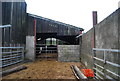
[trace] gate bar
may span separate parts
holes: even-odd
[[[4,28],[11,27],[11,25],[0,25],[0,28]]]

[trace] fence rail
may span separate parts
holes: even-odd
[[[45,53],[45,54],[48,53],[57,53],[57,46],[53,45],[44,45],[36,44],[36,54],[38,54],[38,55],[42,53],[42,54]]]
[[[114,67],[118,68],[118,71],[120,69],[120,65],[117,63],[116,63],[109,61],[106,59],[108,54],[110,54],[107,52],[111,52],[113,54],[119,54],[120,52],[120,50],[112,49],[103,49],[93,48],[92,52],[93,51],[94,66],[94,68],[93,68],[95,72],[95,77],[98,79],[109,79],[113,81],[117,81],[114,79],[119,79],[120,77],[119,73],[116,73],[112,71],[105,67],[105,65],[106,67],[108,63],[110,65],[109,68]],[[102,54],[100,53],[102,56],[103,54],[103,58],[99,58],[97,55],[98,53],[96,52],[104,52]],[[103,64],[103,65],[100,64],[98,62],[100,62],[104,63]],[[110,77],[108,74],[108,73],[112,75]],[[113,78],[113,76],[117,77],[118,78]],[[118,58],[117,56],[116,59]],[[97,63],[96,60],[97,61],[98,61]]]
[[[2,68],[16,64],[20,62],[24,61],[24,47],[0,47],[1,52],[0,53],[0,58],[1,56],[0,61],[0,68]]]
[[[4,28],[11,27],[11,25],[0,25],[0,28]]]

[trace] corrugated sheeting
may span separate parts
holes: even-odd
[[[61,36],[74,36],[75,39],[75,36],[80,34],[81,30],[82,32],[83,30],[84,29],[77,27],[67,24],[57,21],[56,21],[46,18],[39,16],[34,15],[32,14],[26,13],[26,6],[27,6],[25,2],[2,2],[2,25],[12,24],[11,25],[13,26],[10,28],[6,28],[1,31],[3,31],[2,33],[3,45],[12,43],[13,44],[25,44],[26,35],[27,36],[34,36],[35,33],[34,32],[35,28],[34,30],[35,25],[34,21],[36,20],[36,31],[37,35],[38,33],[42,34],[45,33],[49,34],[53,34],[53,33],[60,37]]]
[[[30,32],[29,30],[28,33],[29,35],[33,35],[34,21],[35,18],[37,22],[36,30],[37,28],[37,33],[57,33],[57,35],[64,36],[70,35],[68,36],[73,35],[79,35],[81,30],[82,32],[83,30],[84,29],[77,27],[71,25],[56,21],[46,18],[39,16],[38,16],[31,14],[28,13],[28,17],[27,15],[28,19],[27,22],[28,20],[28,27],[30,28]]]
[[[5,44],[16,43],[23,44],[25,43],[26,29],[26,3],[24,2],[2,2],[2,25],[12,24],[10,25],[12,25],[11,29],[9,28],[7,28],[3,29],[3,37],[2,35],[3,39],[3,44],[7,43]]]

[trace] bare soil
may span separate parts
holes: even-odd
[[[37,60],[37,61],[29,63],[26,63],[23,65],[27,66],[27,69],[14,73],[8,75],[3,77],[3,79],[75,79],[74,75],[70,67],[71,65],[75,65],[81,68],[85,68],[84,67],[81,63],[80,65],[80,62],[59,62],[55,60]]]

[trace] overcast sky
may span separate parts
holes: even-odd
[[[102,21],[105,18],[113,12],[118,8],[118,3],[120,0],[26,0],[27,4],[27,12],[30,13],[38,15],[44,17],[58,21],[69,24],[80,27],[85,29],[85,32],[92,28],[92,11],[97,11],[98,13],[98,22]]]

